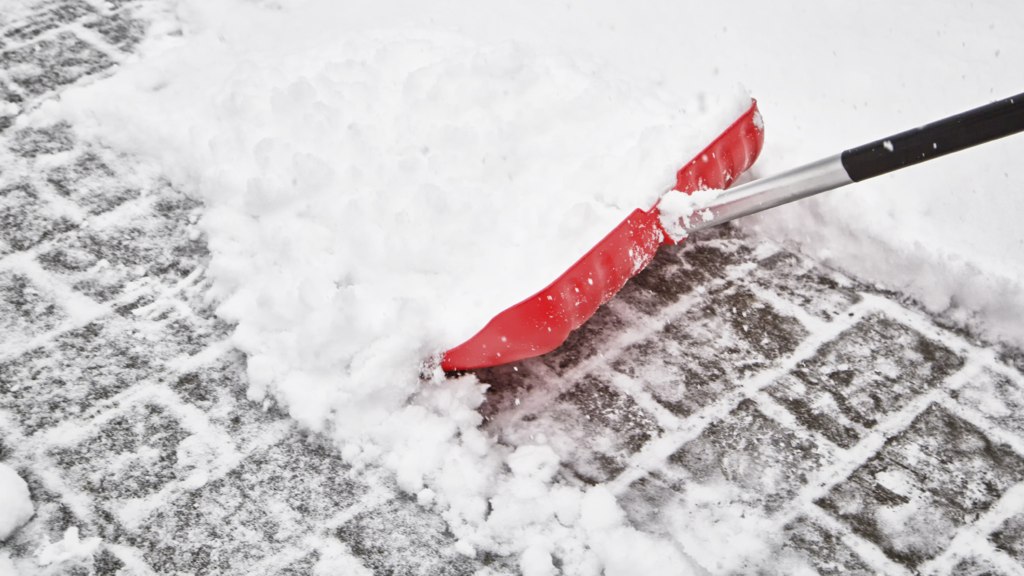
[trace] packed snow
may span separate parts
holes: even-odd
[[[6,464],[0,463],[0,542],[6,540],[32,517],[34,510],[28,486],[18,473]]]
[[[269,3],[183,0],[171,6],[181,33],[158,36],[111,78],[69,91],[40,115],[72,119],[80,130],[159,165],[178,187],[205,200],[204,228],[213,254],[210,270],[221,315],[239,324],[231,341],[249,355],[250,398],[276,398],[303,426],[332,435],[350,464],[389,467],[401,488],[444,516],[465,555],[483,551],[517,555],[524,574],[554,574],[553,554],[567,574],[683,574],[698,570],[672,539],[631,529],[607,487],[568,487],[555,476],[562,455],[542,440],[516,447],[500,445],[480,429],[484,385],[471,376],[445,380],[427,359],[468,337],[496,312],[544,286],[635,207],[648,207],[672,184],[674,172],[749,104],[746,88],[758,99],[766,119],[767,143],[758,172],[764,176],[1015,92],[1024,49],[1017,38],[1024,14],[1013,2],[938,8],[930,2],[829,5],[824,14],[805,4],[567,2],[556,7],[538,0],[497,5],[448,0],[426,10],[410,0]],[[1016,138],[768,213],[749,224],[871,282],[898,289],[988,335],[1023,341],[1024,261],[1005,258],[1024,248],[1024,230],[1017,226],[1024,173],[1014,174],[1024,143]],[[708,541],[687,552],[706,567],[733,568],[725,541],[759,519],[722,517],[715,506],[721,495],[709,494]],[[670,214],[693,213],[694,204],[681,201]]]

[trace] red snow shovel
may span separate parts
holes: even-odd
[[[445,371],[477,369],[516,361],[552,351],[621,289],[627,280],[649,264],[661,244],[675,244],[660,222],[658,204],[646,211],[637,209],[548,287],[497,315],[472,338],[443,354],[441,365]],[[751,182],[721,194],[701,210],[701,218],[682,218],[678,226],[687,234],[806,197],[903,168],[1024,130],[1024,93],[907,131],[881,139],[775,176]],[[689,193],[702,189],[725,189],[758,158],[763,142],[763,129],[756,103],[678,173],[676,187],[666,194]]]

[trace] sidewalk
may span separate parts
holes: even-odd
[[[489,431],[513,447],[541,434],[563,454],[574,454],[560,473],[569,483],[610,483],[637,530],[668,535],[711,573],[794,573],[799,566],[824,574],[1024,574],[1024,352],[977,342],[923,314],[895,294],[880,293],[773,244],[727,228],[667,250],[561,349],[540,359],[480,372],[479,379],[493,385],[483,410]],[[383,471],[351,472],[331,445],[303,433],[272,405],[253,405],[245,399],[245,358],[224,343],[232,327],[215,318],[203,295],[207,248],[195,225],[201,206],[162,180],[112,170],[109,151],[79,138],[67,124],[16,131],[13,119],[74,83],[112,72],[145,34],[146,22],[133,17],[134,1],[43,3],[24,14],[0,15],[0,459],[17,469],[30,485],[37,516],[1,547],[26,574],[305,574],[349,553],[379,574],[516,574],[514,558],[457,555],[443,519],[400,492]],[[38,565],[39,548],[63,538],[74,527],[92,552],[62,564]],[[763,550],[770,563],[749,564],[729,551],[740,540]]]

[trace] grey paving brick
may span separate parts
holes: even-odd
[[[48,452],[63,472],[65,479],[79,490],[101,501],[111,501],[143,498],[157,492],[172,480],[184,478],[187,471],[178,460],[178,449],[182,441],[190,435],[164,407],[158,404],[146,403],[130,407],[102,424],[96,432],[68,447],[58,446]]]
[[[669,458],[670,465],[685,469],[689,478],[699,483],[713,483],[726,482],[740,488],[751,502],[755,502],[768,514],[774,513],[793,497],[808,480],[808,474],[819,468],[832,458],[826,448],[810,440],[802,438],[763,414],[751,400],[744,400],[723,420],[712,424],[696,439],[686,444]]]
[[[855,532],[878,545],[889,557],[912,568],[940,553],[960,528],[988,509],[1010,486],[1024,479],[1024,459],[1005,446],[994,443],[979,429],[933,403],[905,431],[889,440],[880,451],[818,502],[820,506],[850,525]]]
[[[9,360],[0,362],[0,407],[12,410],[28,434],[80,414],[96,404],[149,377],[158,370],[161,357],[168,357],[160,341],[161,335],[150,333],[140,327],[107,321],[93,323],[62,335],[51,343]]]
[[[1000,549],[1006,552],[1024,566],[1024,513],[1017,514],[1009,518],[990,536],[990,540]]]
[[[190,211],[183,206],[194,205],[191,201],[176,198],[176,193],[167,192],[173,196],[155,202],[154,211],[150,216],[138,216],[128,222],[102,227],[85,227],[62,238],[61,242],[38,256],[38,260],[44,268],[61,276],[77,290],[101,302],[105,302],[119,296],[130,287],[141,285],[169,287],[204,265],[208,257],[208,249],[202,237],[190,235],[191,224]]]
[[[110,67],[115,63],[106,55],[70,32],[59,32],[54,37],[40,40],[24,46],[0,52],[0,67],[6,71],[13,82],[29,94],[36,96],[57,88],[74,82],[84,76],[95,73]]]
[[[887,415],[900,409],[919,394],[941,385],[944,379],[963,366],[963,360],[948,348],[885,316],[874,314],[865,318],[834,340],[823,345],[811,359],[801,362],[792,373],[771,386],[768,391],[775,399],[788,408],[803,425],[815,430],[842,447],[850,447]]]
[[[840,536],[807,517],[800,517],[784,526],[785,542],[778,554],[784,558],[777,570],[771,572],[782,574],[791,574],[799,571],[794,567],[802,567],[807,569],[808,573],[815,573],[823,576],[834,575],[869,575],[877,573],[841,540]]]
[[[516,445],[527,443],[538,434],[543,434],[556,452],[569,456],[567,465],[576,476],[589,483],[606,482],[622,472],[630,456],[642,448],[647,441],[661,433],[661,429],[651,415],[628,396],[614,388],[607,380],[596,376],[585,376],[569,389],[562,393],[540,412],[530,415],[518,426],[510,426],[502,431],[503,436]]]
[[[26,19],[23,23],[14,25],[3,32],[5,38],[22,41],[30,40],[47,31],[52,30],[81,18],[94,12],[90,5],[82,0],[60,0],[40,3],[33,14]]]
[[[67,317],[65,311],[60,307],[51,294],[34,284],[26,275],[0,270],[0,345],[32,337],[54,328]]]
[[[961,388],[950,393],[959,403],[977,410],[987,415],[990,419],[1003,427],[1024,437],[1024,383],[991,371],[985,371]]]
[[[758,262],[758,266],[750,277],[755,282],[779,295],[812,315],[827,321],[843,314],[854,304],[862,300],[854,286],[841,284],[835,274],[814,265],[791,252],[782,250]]]
[[[0,135],[13,124],[15,119],[21,112],[21,104],[23,100],[22,96],[16,88],[6,82],[0,78],[0,102],[2,102],[15,105],[13,109],[0,109]],[[0,50],[3,50],[3,44],[0,40]]]
[[[73,163],[60,166],[49,173],[46,178],[60,194],[76,202],[92,214],[99,214],[113,209],[125,202],[139,197],[141,190],[124,184],[115,172],[94,151],[87,151],[78,157]]]
[[[677,301],[681,296],[709,283],[712,279],[724,277],[728,268],[749,261],[752,257],[752,252],[747,244],[735,240],[713,243],[706,240],[690,242],[675,246],[661,248],[650,265],[626,284],[617,297],[643,313],[652,314]],[[720,232],[723,238],[727,238],[731,230]]]
[[[75,139],[70,125],[65,122],[59,122],[48,126],[24,128],[14,133],[9,143],[8,147],[18,155],[27,158],[34,158],[38,156],[47,155],[68,151],[74,148]]]
[[[279,444],[250,456],[226,476],[180,496],[157,511],[132,531],[129,540],[143,551],[144,559],[160,573],[219,574],[249,574],[254,564],[286,549],[300,546],[301,537],[316,529],[319,522],[346,509],[364,493],[366,488],[352,480],[337,454],[297,436],[291,436]]]
[[[611,363],[614,369],[639,381],[665,406],[681,416],[687,416],[737,387],[743,378],[771,366],[796,348],[808,332],[797,320],[781,314],[743,286],[731,286],[709,295],[701,304],[669,322],[663,329],[642,341],[629,347]]]
[[[539,361],[535,360],[526,361],[481,370],[474,372],[478,379],[490,386],[485,396],[484,402],[479,409],[486,421],[505,413],[509,413],[525,399],[535,394],[544,394],[546,390],[550,389],[551,385],[538,370]]]
[[[132,52],[145,36],[146,28],[146,21],[135,17],[125,11],[121,11],[84,24],[86,27],[96,30],[107,42],[126,52]]]
[[[245,398],[245,371],[246,359],[243,353],[234,352],[222,357],[213,365],[190,371],[182,375],[174,377],[170,384],[171,388],[175,390],[181,398],[191,405],[196,406],[209,413],[229,412],[236,408],[236,404]]]
[[[995,347],[998,351],[1000,360],[1010,366],[1014,367],[1024,375],[1024,350],[1014,347],[1006,345],[996,345]]]
[[[625,318],[612,307],[606,305],[600,308],[582,327],[571,333],[569,337],[564,344],[554,351],[544,355],[541,359],[544,363],[558,374],[564,374],[587,360],[604,351],[609,349],[608,342],[622,332],[629,324],[629,319]]]
[[[340,527],[335,534],[338,539],[347,544],[353,553],[377,576],[467,576],[473,574],[481,567],[480,563],[450,550],[456,542],[441,518],[417,506],[411,499],[397,498],[387,503],[381,508],[360,514]]]
[[[21,183],[0,188],[0,256],[10,252],[26,250],[63,232],[73,229],[76,225],[72,220],[56,211],[39,197],[37,190],[29,184]]]
[[[949,570],[950,576],[1009,576],[1007,573],[999,569],[989,560],[985,558],[977,556],[973,556],[961,559]]]

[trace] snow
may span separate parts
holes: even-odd
[[[28,487],[25,481],[19,476],[17,472],[5,464],[0,463],[0,541],[5,541],[19,528],[29,520],[35,512]]]
[[[90,558],[95,554],[101,542],[98,537],[80,539],[78,527],[72,527],[67,528],[62,539],[55,542],[46,542],[40,546],[35,555],[37,564],[41,566],[57,565],[70,561]]]
[[[1024,12],[1009,1],[963,6],[873,1],[818,7],[800,3],[567,2],[556,6],[536,0],[499,4],[446,0],[426,9],[410,0],[334,2],[315,0],[268,3],[184,0],[172,5],[183,34],[159,36],[111,78],[69,91],[40,113],[71,118],[79,129],[157,164],[177,186],[204,199],[207,209],[201,224],[214,255],[210,270],[221,315],[239,324],[231,342],[249,355],[250,399],[275,398],[305,427],[332,435],[352,465],[390,468],[401,488],[444,516],[467,556],[483,551],[518,555],[524,574],[552,574],[552,553],[571,574],[688,573],[692,557],[708,568],[734,569],[731,546],[757,555],[762,518],[733,516],[719,490],[686,496],[707,514],[687,521],[708,525],[703,538],[683,547],[630,528],[609,489],[567,486],[554,472],[567,453],[545,443],[504,446],[480,430],[484,385],[473,376],[445,380],[427,360],[470,335],[495,313],[545,285],[635,207],[648,207],[672,184],[674,171],[743,109],[748,88],[766,116],[767,144],[756,172],[765,176],[1014,93],[1024,57],[1019,35]],[[746,224],[873,283],[904,291],[927,307],[993,336],[1024,342],[1024,260],[1006,258],[1024,249],[1024,231],[1016,224],[1024,206],[1018,162],[1024,143],[1019,137],[853,186],[756,217]],[[680,196],[662,203],[667,216],[691,215],[696,205]]]
[[[695,191],[691,194],[667,193],[658,203],[660,223],[665,231],[674,241],[679,242],[688,237],[691,225],[698,223],[707,223],[714,220],[714,214],[708,207],[713,205],[715,201],[722,194],[723,190],[707,189]]]

